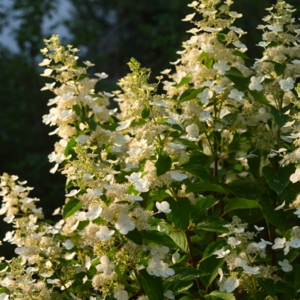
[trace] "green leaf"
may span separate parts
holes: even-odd
[[[203,90],[203,88],[199,88],[197,89],[189,89],[182,93],[179,99],[179,102],[183,102],[196,98],[198,94],[202,92]]]
[[[257,281],[260,287],[269,295],[273,297],[276,297],[275,286],[274,282],[273,282],[269,279],[257,278]]]
[[[186,139],[184,139],[178,138],[177,140],[188,147],[194,149],[199,149],[199,146],[193,142]]]
[[[261,155],[260,151],[256,150],[257,151],[251,151],[255,149],[250,149],[248,153],[248,154],[253,153],[255,155],[257,155],[257,157],[247,158],[248,163],[249,167],[250,170],[254,178],[260,178],[260,171],[261,159]]]
[[[149,300],[164,300],[164,292],[162,278],[160,277],[151,276],[145,269],[139,271],[139,278],[141,285],[146,293],[147,297],[148,295]]]
[[[197,202],[196,205],[193,205],[193,209],[191,215],[191,220],[192,218],[193,222],[197,222],[199,219],[200,218],[198,217],[203,218],[203,214],[206,214],[208,210],[219,202],[219,200],[217,200],[211,195],[210,195],[203,198],[201,197],[197,198]]]
[[[73,197],[72,197],[68,203],[64,206],[63,213],[63,218],[65,219],[71,216],[72,215],[82,207],[83,203],[77,199]]]
[[[237,89],[241,91],[244,91],[246,88],[245,79],[243,75],[237,68],[233,67],[230,67],[232,68],[228,71],[226,71],[225,76],[229,78],[234,84]]]
[[[263,173],[265,177],[266,178],[270,188],[276,191],[277,194],[279,194],[286,188],[290,181],[290,177],[293,172],[293,168],[291,166],[281,167],[277,170],[275,170],[271,167],[269,166],[265,166],[262,170]]]
[[[202,271],[203,270],[195,269],[194,269],[190,267],[185,267],[187,268],[174,268],[175,274],[167,279],[167,281],[172,281],[172,282],[176,280],[185,281],[190,281],[194,279],[204,275]]]
[[[250,59],[246,54],[240,51],[236,50],[232,52],[233,55],[238,56],[244,59]]]
[[[274,68],[275,71],[277,75],[278,76],[284,75],[283,74],[287,66],[285,65],[287,64],[282,63],[284,64],[275,63]]]
[[[300,266],[299,264],[296,270],[295,283],[294,282],[295,288],[296,290],[300,289]]]
[[[275,207],[266,199],[262,199],[261,204],[263,209],[263,213],[264,213],[268,222],[269,223],[279,228],[285,225],[286,225],[287,217],[283,210],[275,210]]]
[[[75,151],[72,149],[76,146],[77,142],[76,143],[75,138],[72,138],[68,143],[65,149],[65,153],[64,153],[67,158],[71,153],[72,157],[73,157],[77,156],[76,155]]]
[[[145,119],[150,115],[150,111],[151,112],[149,107],[147,106],[145,106],[142,111],[141,116],[144,120]]]
[[[247,209],[256,208],[260,208],[259,203],[256,201],[243,198],[233,198],[235,199],[230,199],[230,201],[225,207],[224,212],[227,213],[230,211],[238,209]]]
[[[88,77],[88,74],[81,74],[76,80],[76,82],[82,81],[84,79]]]
[[[93,131],[95,131],[98,124],[98,120],[96,114],[94,114],[91,116],[86,120],[88,124],[90,129]]]
[[[188,227],[190,222],[190,215],[193,209],[191,203],[189,199],[185,197],[179,198],[176,202],[171,196],[163,200],[168,202],[170,206],[171,212],[167,214],[167,218],[172,222],[176,225],[175,226],[185,231]]]
[[[216,184],[208,183],[198,183],[194,184],[188,185],[185,192],[187,194],[191,192],[203,192],[210,191],[214,192],[223,193],[227,194],[228,192],[221,186]]]
[[[209,183],[210,183],[209,176],[209,174],[203,165],[198,164],[194,164],[188,163],[180,166],[179,167],[180,170],[184,170],[187,171],[195,176],[199,178],[203,181]]]
[[[82,114],[82,108],[80,104],[77,104],[73,106],[73,110],[74,110],[77,116],[81,116]]]
[[[202,51],[202,52],[197,60],[198,61],[202,60],[202,59],[208,55],[209,54],[204,51]]]
[[[130,240],[139,245],[143,245],[143,238],[139,231],[135,228],[134,230],[128,232],[125,236]]]
[[[78,230],[82,230],[87,226],[89,226],[87,225],[91,222],[88,220],[84,221],[80,221],[78,227],[77,228]]]
[[[171,160],[170,156],[166,155],[159,155],[157,160],[155,164],[156,168],[156,175],[159,176],[164,174],[170,170],[171,166]]]
[[[223,264],[224,264],[225,260],[224,258],[218,259],[214,256],[212,256],[208,258],[201,262],[198,268],[200,270],[205,274],[203,275],[201,275],[200,278],[201,281],[205,286],[207,289],[216,277],[217,277],[218,273],[218,268],[222,268]]]
[[[188,251],[188,246],[186,238],[186,235],[182,232],[171,232],[169,235],[169,236],[175,243],[175,244],[185,252],[187,253],[189,250]]]
[[[217,33],[216,35],[221,42],[225,42],[226,38],[226,34],[222,33]]]
[[[275,122],[278,126],[280,128],[284,126],[288,120],[289,118],[289,116],[285,114],[284,113],[290,109],[290,107],[286,107],[281,111],[283,112],[278,111],[274,106],[271,106],[271,112],[274,118]]]
[[[246,198],[254,199],[259,201],[261,197],[264,192],[264,189],[262,185],[257,180],[253,179],[240,179],[232,182],[226,185],[226,187],[230,192],[239,197]]]
[[[174,241],[167,235],[162,232],[156,231],[157,230],[151,231],[142,230],[140,233],[145,241],[169,247],[170,248],[174,248],[174,245],[176,248],[176,245]]]
[[[171,282],[166,282],[164,285],[164,291],[170,290],[174,292],[172,293],[178,293],[182,291],[188,290],[194,284],[192,280],[190,281],[185,281],[175,280]]]
[[[183,77],[180,82],[179,84],[174,84],[173,86],[177,88],[178,88],[186,84],[190,81],[191,78],[187,77]]]
[[[205,259],[213,255],[213,251],[214,252],[228,245],[226,240],[222,239],[220,239],[214,242],[211,242],[207,247],[204,252],[202,259]]]
[[[223,219],[216,217],[215,217],[210,216],[206,218],[201,222],[197,224],[196,225],[198,229],[211,232],[225,233],[229,232],[228,228],[223,226],[229,224],[229,222]]]
[[[231,293],[216,291],[214,291],[208,295],[204,296],[205,299],[210,300],[236,300],[235,296],[233,296],[235,295]]]
[[[252,90],[254,91],[249,91],[252,96],[254,99],[254,100],[258,102],[266,105],[270,105],[269,101],[268,101],[263,92],[258,92],[260,91]]]
[[[204,62],[204,63],[207,68],[207,69],[211,69],[212,66],[214,62],[214,59],[206,59]]]

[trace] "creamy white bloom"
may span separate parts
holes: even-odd
[[[156,202],[156,206],[159,211],[166,213],[170,213],[171,211],[169,203],[165,201],[160,202],[162,203]]]
[[[100,226],[100,229],[97,233],[96,231],[96,236],[102,241],[106,241],[110,240],[112,236],[113,236],[115,231],[113,230],[108,230],[110,229],[106,226]]]
[[[230,95],[229,93],[228,97],[242,103],[246,102],[245,101],[245,99],[243,99],[244,93],[237,90],[237,89],[233,89],[230,91]]]
[[[285,205],[285,201],[283,201],[283,203],[275,208],[275,210],[279,210],[283,208]]]
[[[91,197],[95,198],[101,196],[103,193],[101,189],[99,188],[91,189],[89,188],[86,190],[88,195]]]
[[[264,227],[259,227],[255,225],[254,226],[257,231],[261,231],[264,230]]]
[[[224,283],[224,288],[226,291],[226,292],[230,293],[234,291],[239,285],[239,280],[237,279],[235,279],[231,277],[229,277]]]
[[[214,46],[210,44],[201,43],[201,49],[207,53],[214,53]]]
[[[72,249],[74,246],[75,245],[71,242],[72,241],[68,239],[63,243],[61,244],[68,250]]]
[[[278,32],[282,31],[282,29],[281,25],[267,25],[267,28],[272,31],[274,32]]]
[[[197,97],[201,99],[201,101],[203,104],[207,102],[207,100],[211,99],[213,96],[213,92],[208,88],[205,89],[205,90],[197,95]]]
[[[276,238],[274,241],[274,246],[273,244],[272,249],[279,249],[284,248],[286,242],[286,238]]]
[[[264,81],[264,77],[258,77],[252,76],[251,79],[251,83],[249,85],[249,89],[252,90],[261,91],[262,89],[262,85],[260,84]]]
[[[209,110],[207,111],[200,112],[200,116],[199,120],[201,121],[205,121],[210,119],[211,117],[211,111]]]
[[[234,12],[236,11],[232,11],[228,13],[230,14],[229,15],[234,18],[241,18],[243,15],[240,13]]]
[[[247,263],[247,261],[242,259],[239,257],[238,256],[235,260],[236,265],[243,268],[246,266],[247,266],[248,261]]]
[[[297,168],[295,172],[296,173],[294,173],[290,176],[290,180],[292,183],[296,183],[296,182],[300,181],[300,169]]]
[[[169,248],[165,246],[161,247],[156,246],[152,246],[150,252],[153,257],[153,259],[157,260],[160,259],[164,259],[166,255],[169,251],[170,250]]]
[[[116,129],[116,131],[120,131],[125,129],[129,127],[131,123],[131,120],[126,120],[128,121],[119,122],[120,127],[119,125]]]
[[[244,269],[244,273],[248,274],[255,275],[260,273],[259,269],[261,268],[257,267],[244,266],[243,269]]]
[[[64,195],[66,196],[64,197],[72,197],[79,193],[80,192],[80,188],[79,190],[74,190],[76,189],[72,190],[68,193]]]
[[[219,63],[215,63],[213,66],[214,69],[218,70],[220,75],[224,75],[226,71],[229,71],[230,69],[230,67],[225,60],[221,60]]]
[[[58,279],[47,279],[47,283],[52,284],[56,284],[60,282],[60,280]]]
[[[183,21],[191,21],[194,17],[196,13],[191,14],[187,15],[184,19],[181,20]]]
[[[226,256],[230,253],[230,250],[225,250],[225,249],[223,246],[222,248],[212,253],[215,255],[217,255],[217,258],[222,258]]]
[[[128,195],[128,198],[132,201],[143,201],[143,198],[140,196],[136,196]]]
[[[85,217],[89,219],[89,220],[93,220],[99,217],[102,211],[102,208],[98,205],[94,205],[96,206],[93,206],[91,210],[85,214]]]
[[[165,297],[171,300],[174,300],[175,298],[174,294],[171,290],[167,290],[164,294]]]
[[[290,90],[294,88],[293,78],[290,77],[286,79],[281,79],[279,82],[281,89],[285,91],[288,90]]]
[[[293,267],[290,263],[289,265],[289,261],[286,259],[282,260],[284,261],[278,261],[278,264],[281,266],[283,271],[286,272],[291,272],[293,269]]]
[[[114,270],[116,266],[115,264],[110,262],[109,258],[106,256],[102,256],[100,259],[101,264],[97,265],[96,268],[98,272],[102,272],[106,275],[111,275],[113,270]]]
[[[170,148],[177,149],[184,149],[185,147],[185,146],[179,143],[167,143],[167,144]]]
[[[91,266],[91,260],[89,256],[86,256],[85,262],[85,266],[87,270],[89,270]]]
[[[300,239],[299,238],[295,238],[294,240],[288,242],[288,245],[293,248],[299,248],[300,246]]]
[[[130,218],[130,217],[123,213],[121,213],[118,218],[115,224],[116,229],[123,235],[129,234],[127,233],[135,229],[135,224]]]
[[[177,181],[182,181],[188,178],[189,177],[185,174],[183,174],[175,171],[171,173],[171,178]]]
[[[127,291],[123,290],[119,290],[114,292],[114,297],[118,300],[128,300],[129,298]]]
[[[186,128],[186,131],[190,137],[195,138],[197,138],[199,135],[199,127],[194,123],[190,125],[189,124]]]
[[[180,250],[176,250],[176,251],[172,256],[172,261],[174,265],[180,257],[180,254],[177,252]]]
[[[109,76],[105,73],[103,72],[101,73],[95,73],[95,76],[99,77],[100,79],[104,79],[108,77]]]
[[[229,237],[227,241],[228,244],[234,246],[238,245],[242,242],[238,240],[234,237]]]

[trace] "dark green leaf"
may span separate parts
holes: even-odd
[[[202,51],[202,52],[197,60],[200,61],[201,60],[209,54],[204,51]]]
[[[179,169],[182,170],[188,171],[190,173],[199,178],[203,181],[209,183],[210,183],[209,176],[209,174],[203,165],[198,164],[194,164],[188,163],[186,164],[180,165]]]
[[[277,127],[281,128],[285,125],[289,118],[289,116],[285,114],[284,113],[289,110],[289,107],[285,107],[282,111],[283,112],[278,111],[274,106],[271,106],[271,112],[274,117],[275,123],[279,126]]]
[[[283,210],[275,210],[275,207],[266,199],[262,199],[261,204],[263,208],[263,211],[266,217],[267,221],[278,228],[283,226],[286,225],[287,217]]]
[[[181,248],[184,252],[188,252],[188,246],[186,238],[186,235],[182,232],[171,232],[169,235],[170,238],[174,241],[177,246]]]
[[[198,193],[202,192],[211,191],[221,193],[229,193],[221,186],[216,184],[208,183],[195,183],[197,184],[192,184],[187,186],[186,191],[186,193],[194,192],[198,192]]]
[[[261,157],[261,153],[257,150],[253,152],[254,149],[250,149],[250,152],[249,150],[248,154],[253,153],[254,155],[258,155],[256,157],[248,158],[247,159],[249,167],[250,170],[254,178],[256,178],[256,179],[260,177],[260,171]]]
[[[149,275],[145,268],[144,269],[139,271],[139,278],[142,286],[145,291],[147,296],[148,296],[149,300],[164,300],[164,292],[162,278]]]
[[[148,242],[157,244],[169,247],[170,248],[174,248],[174,245],[176,248],[176,245],[174,241],[167,235],[162,232],[156,231],[150,231],[142,230],[140,232],[144,240]]]
[[[93,114],[92,116],[87,119],[87,123],[88,123],[90,129],[94,131],[95,131],[98,124],[98,120],[96,114]]]
[[[225,233],[229,232],[228,228],[223,226],[229,224],[229,222],[223,219],[216,217],[208,216],[210,217],[207,217],[201,222],[197,224],[196,225],[198,229],[211,232]]]
[[[274,68],[275,71],[277,75],[278,76],[284,75],[283,74],[287,66],[285,65],[287,64],[282,63],[284,64],[275,63]]]
[[[270,104],[266,97],[265,96],[263,92],[258,92],[260,91],[252,90],[254,91],[249,91],[250,93],[254,99],[256,101],[263,104],[268,105]]]
[[[209,244],[205,250],[204,254],[203,255],[203,259],[205,259],[213,255],[213,251],[214,252],[228,245],[226,240],[222,239],[220,239],[216,241]]]
[[[131,128],[132,128],[136,126],[140,126],[146,124],[147,122],[143,119],[135,119],[131,122],[130,127]]]
[[[178,141],[183,144],[190,148],[195,149],[199,149],[199,146],[193,142],[186,139],[183,139],[179,138]]]
[[[71,216],[72,215],[82,207],[83,203],[83,202],[80,201],[73,197],[74,198],[71,198],[69,202],[64,206],[63,213],[63,218],[65,219]]]
[[[73,110],[74,110],[77,116],[81,116],[82,114],[82,108],[80,104],[77,104],[73,106]]]
[[[164,174],[170,170],[171,166],[171,160],[170,156],[166,155],[159,155],[157,160],[155,164],[156,170],[156,175],[159,176]]]
[[[272,167],[266,166],[262,169],[262,171],[271,189],[275,190],[277,194],[280,194],[289,183],[290,181],[290,177],[293,172],[293,168],[291,166],[281,167],[277,170],[274,170]]]
[[[201,197],[197,198],[197,202],[196,205],[193,206],[193,209],[191,215],[191,220],[192,218],[193,222],[197,222],[199,219],[200,216],[202,218],[204,214],[206,214],[208,210],[219,202],[219,200],[217,200],[212,196],[210,195],[203,198]]]
[[[142,111],[141,115],[143,119],[146,119],[150,114],[150,108],[147,106],[145,106]]]
[[[76,82],[78,82],[88,77],[88,74],[81,74],[76,80]]]
[[[243,198],[233,198],[235,199],[230,199],[230,201],[225,207],[224,212],[227,213],[230,211],[238,209],[245,209],[256,208],[260,208],[260,207],[257,201]]]
[[[178,88],[186,84],[190,81],[190,78],[188,77],[183,77],[180,82],[181,83],[173,85],[174,87]]]
[[[200,270],[205,274],[201,276],[200,277],[201,282],[205,285],[206,288],[208,288],[218,274],[218,268],[222,268],[223,264],[224,264],[225,260],[224,258],[218,259],[214,256],[212,256],[208,258],[201,262],[198,268]]]
[[[216,34],[218,38],[221,42],[225,42],[226,38],[226,34],[222,33],[218,33]]]
[[[72,149],[76,146],[77,142],[76,143],[75,138],[74,138],[70,140],[67,145],[65,149],[65,156],[67,157],[71,154],[74,158],[76,154],[74,150]]]
[[[295,283],[294,283],[296,291],[297,290],[299,290],[300,288],[300,266],[299,264],[296,270]]]
[[[202,271],[199,269],[194,269],[190,267],[185,267],[187,268],[174,268],[175,274],[167,279],[167,281],[172,281],[172,282],[176,280],[185,281],[190,281],[194,279],[204,275]]]
[[[78,226],[77,229],[78,230],[82,230],[91,222],[88,220],[84,221],[80,221]]]
[[[263,187],[257,180],[253,179],[240,179],[232,182],[226,185],[226,187],[230,192],[239,197],[246,198],[254,199],[259,201],[261,196],[264,192],[264,188]]]
[[[204,63],[207,68],[207,69],[211,69],[212,66],[214,62],[214,59],[207,59],[203,61],[205,62]]]
[[[205,299],[210,300],[236,300],[235,296],[233,296],[235,295],[231,293],[216,291],[214,291],[208,295],[205,296]]]
[[[229,78],[234,84],[237,89],[241,91],[244,91],[246,88],[245,79],[243,75],[237,68],[233,67],[230,67],[232,68],[228,71],[226,71],[225,76]]]
[[[244,59],[250,59],[246,54],[237,50],[236,50],[232,52],[233,55],[238,56]]]
[[[164,291],[170,290],[174,292],[172,293],[176,293],[187,290],[194,284],[192,280],[188,281],[175,280],[171,282],[166,282],[164,285]]]
[[[170,206],[171,212],[167,214],[167,218],[172,222],[176,225],[175,226],[183,230],[185,230],[188,228],[190,220],[190,215],[192,211],[192,207],[191,203],[189,199],[185,197],[179,198],[176,202],[171,196],[163,200],[168,202]]]
[[[183,102],[196,98],[198,94],[202,92],[203,90],[203,88],[200,88],[196,89],[189,89],[184,92],[180,97],[179,101],[182,102]]]
[[[261,288],[269,295],[273,297],[276,297],[275,286],[274,282],[273,282],[269,279],[257,278],[258,283]]]
[[[139,245],[143,245],[143,238],[139,231],[135,228],[134,230],[128,232],[125,236],[130,240]]]

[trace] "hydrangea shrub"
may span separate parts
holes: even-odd
[[[62,217],[59,223],[44,219],[42,208],[37,206],[38,199],[28,195],[32,189],[14,175],[2,174],[0,186],[3,201],[0,213],[5,216],[4,221],[12,225],[12,231],[7,232],[3,241],[16,245],[14,258],[9,261],[1,257],[0,272],[0,300],[14,299],[143,300],[182,299],[232,300],[237,299],[298,299],[300,291],[300,225],[300,161],[299,100],[300,86],[297,82],[300,72],[300,29],[292,15],[295,9],[285,2],[280,0],[271,8],[258,29],[263,31],[261,43],[262,56],[251,65],[246,54],[247,46],[240,41],[246,33],[234,25],[235,20],[243,15],[230,10],[232,0],[200,0],[187,5],[195,11],[182,20],[191,22],[190,39],[183,42],[178,61],[172,62],[172,68],[163,70],[155,83],[148,82],[152,70],[144,68],[133,58],[129,63],[130,73],[118,82],[120,89],[112,93],[94,90],[97,82],[108,77],[106,73],[95,73],[91,79],[87,70],[95,65],[88,61],[77,64],[79,50],[70,45],[63,47],[56,35],[45,41],[46,47],[41,51],[46,57],[40,65],[46,67],[42,75],[53,80],[40,90],[51,90],[55,95],[47,104],[52,107],[43,118],[44,123],[55,128],[49,133],[60,137],[49,157],[49,161],[54,163],[50,173],[60,172],[66,176],[65,204],[52,213]],[[118,109],[108,109],[110,98],[118,103]],[[157,92],[159,85],[163,86],[164,93]]]

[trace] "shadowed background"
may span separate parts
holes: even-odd
[[[48,113],[47,99],[54,97],[50,91],[40,92],[40,89],[50,80],[39,76],[42,70],[38,65],[42,60],[40,49],[44,47],[43,39],[55,34],[59,35],[64,45],[70,44],[82,50],[78,54],[81,60],[89,60],[96,64],[92,72],[106,72],[110,77],[96,87],[109,92],[117,88],[116,82],[128,72],[127,62],[134,56],[145,67],[152,68],[152,76],[158,76],[163,69],[172,67],[168,63],[177,59],[176,51],[181,50],[181,43],[191,36],[185,32],[192,27],[190,23],[180,21],[188,14],[193,13],[193,9],[186,7],[191,0],[75,0],[0,0],[0,160],[0,174],[5,172],[19,176],[20,180],[27,180],[29,185],[35,188],[30,195],[41,199],[38,205],[43,207],[46,218],[50,218],[53,210],[64,203],[64,188],[65,178],[58,173],[53,175],[48,172],[52,166],[47,157],[53,150],[54,143],[59,139],[55,136],[47,136],[54,129],[42,124],[42,116]],[[245,16],[234,24],[249,33],[242,40],[248,47],[247,55],[252,58],[261,56],[262,48],[254,46],[261,40],[261,31],[254,28],[261,23],[261,18],[268,13],[264,10],[277,2],[274,0],[239,0],[232,6],[232,10],[240,12]],[[11,249],[6,242],[0,249],[0,256],[11,257]],[[3,222],[1,217],[0,239],[2,240],[7,230],[11,230],[11,226]],[[297,8],[297,0],[287,1]],[[300,14],[298,10],[294,17],[299,18]]]

